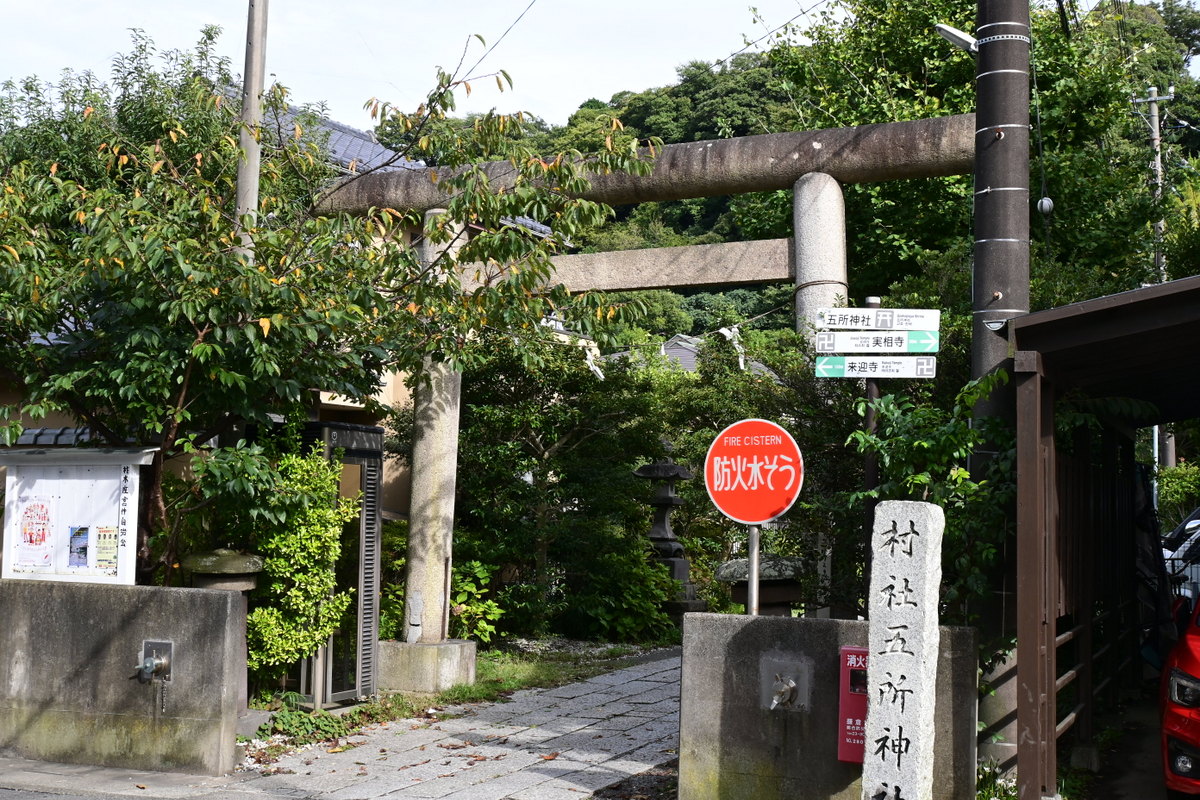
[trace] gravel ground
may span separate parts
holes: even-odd
[[[503,640],[499,645],[498,649],[524,653],[541,654],[553,653],[562,654],[571,654],[581,657],[600,658],[615,650],[629,651],[625,658],[655,653],[669,648],[665,647],[630,644],[595,642],[575,640],[558,637],[549,637],[537,639],[515,637]]]

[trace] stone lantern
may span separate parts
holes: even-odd
[[[220,589],[234,591],[247,592],[255,589],[257,576],[263,569],[263,560],[260,555],[246,554],[223,548],[212,551],[189,554],[182,559],[181,566],[192,575],[193,586],[197,588]]]
[[[804,559],[799,558],[767,555],[761,558],[759,569],[759,614],[763,616],[792,616],[792,605],[801,602],[806,598],[800,577],[810,568]],[[725,562],[716,571],[713,579],[730,585],[732,600],[748,606],[749,560],[742,558]]]
[[[674,492],[676,481],[692,479],[691,472],[668,457],[659,461],[641,466],[634,471],[634,475],[654,481],[656,485],[654,497],[647,502],[654,508],[654,520],[648,537],[657,554],[657,560],[666,565],[672,578],[680,583],[680,590],[674,599],[664,604],[664,609],[676,624],[681,624],[683,614],[689,612],[706,611],[706,603],[696,597],[695,587],[690,580],[690,566],[683,547],[672,531],[670,517],[671,511],[686,502]]]

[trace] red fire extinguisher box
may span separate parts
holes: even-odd
[[[839,761],[862,763],[864,759],[865,743],[865,728],[868,704],[867,683],[867,671],[868,649],[863,647],[843,646],[840,650],[839,730],[838,757]]]

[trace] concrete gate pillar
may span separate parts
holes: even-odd
[[[473,683],[475,671],[475,642],[447,639],[451,588],[452,552],[462,374],[445,364],[426,358],[414,396],[415,407],[405,591],[405,627],[403,643],[388,643],[380,650],[379,687],[387,691],[438,692],[460,683]],[[425,242],[419,246],[423,263],[432,263],[442,252]],[[426,212],[425,220],[443,211],[436,209]]]
[[[817,308],[836,306],[848,297],[846,254],[845,208],[842,190],[837,181],[828,174],[815,172],[803,175],[794,185],[793,219],[794,223],[795,307],[797,332],[808,335],[814,329]]]

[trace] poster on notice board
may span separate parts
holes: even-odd
[[[124,454],[128,463],[54,463],[68,458],[56,451],[42,451],[46,458],[40,463],[6,454],[0,457],[0,463],[6,463],[2,578],[125,584],[135,584],[140,453]],[[86,456],[74,451],[68,460],[77,462]]]

